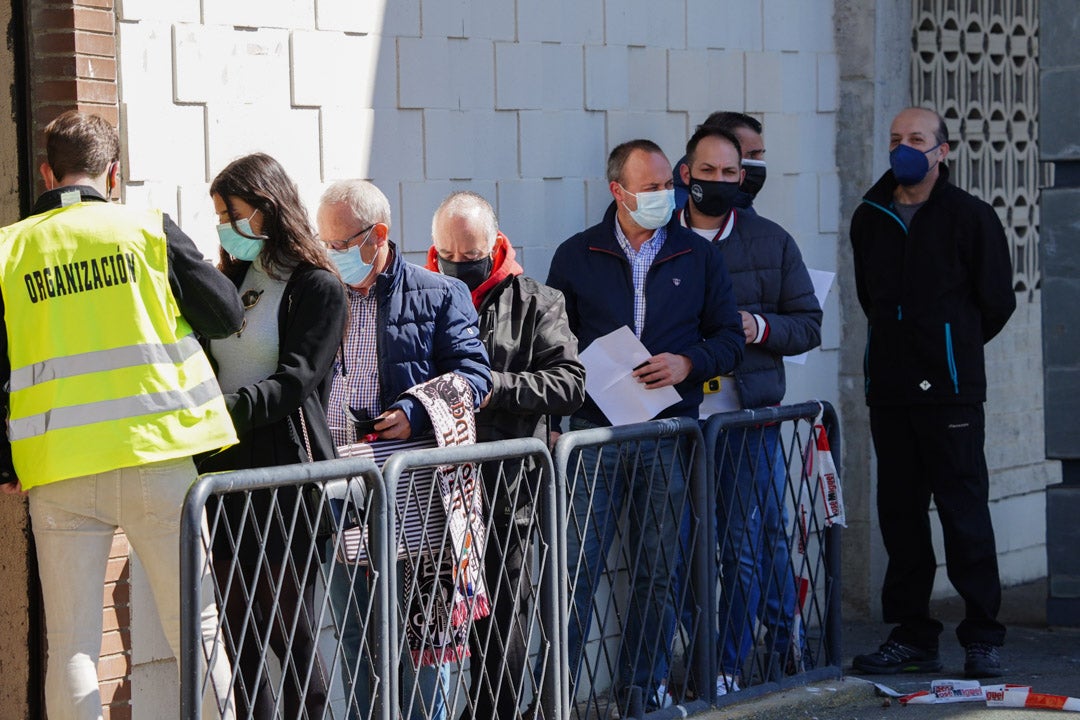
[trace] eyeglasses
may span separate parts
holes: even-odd
[[[241,296],[241,300],[245,311],[250,310],[257,305],[265,290],[256,290],[252,289],[244,292]],[[236,337],[241,337],[243,331],[246,329],[247,317],[245,316],[242,322],[241,328],[235,333]]]
[[[264,291],[265,290],[256,290],[252,289],[245,292],[241,295],[241,300],[245,310],[249,310],[256,306]]]
[[[340,241],[332,241],[322,240],[323,243],[328,249],[338,251],[346,250],[351,242],[360,236],[368,232],[374,227],[374,223],[359,231],[345,239]]]

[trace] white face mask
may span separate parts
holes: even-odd
[[[642,228],[654,230],[668,223],[675,208],[674,193],[673,189],[636,193],[631,193],[620,184],[620,188],[626,193],[633,196],[637,199],[637,210],[631,210],[624,204],[632,219]]]

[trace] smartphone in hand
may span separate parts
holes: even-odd
[[[345,413],[348,418],[353,424],[356,438],[359,440],[367,436],[377,432],[374,426],[379,418],[371,418],[367,410],[345,406]]]

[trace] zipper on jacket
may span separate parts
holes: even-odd
[[[863,197],[862,202],[875,208],[881,211],[896,221],[903,230],[905,236],[909,234],[908,227],[898,215],[888,208]],[[897,309],[897,321],[902,320],[902,306],[898,304]]]
[[[945,323],[945,338],[947,358],[949,372],[954,388],[954,394],[959,394],[958,381],[958,377],[955,360],[951,332],[951,323]]]
[[[863,197],[862,202],[880,210],[896,221],[901,226],[906,236],[908,233],[908,227],[898,215],[888,208]]]
[[[870,389],[869,356],[870,345],[872,334],[872,325],[868,329],[867,339],[864,351],[864,394],[868,397]]]

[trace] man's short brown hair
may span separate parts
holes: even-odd
[[[616,146],[609,155],[607,166],[607,178],[609,182],[621,182],[623,169],[627,160],[636,149],[647,153],[664,155],[662,149],[653,141],[645,139],[635,139]]]
[[[119,136],[115,128],[99,116],[71,110],[62,114],[49,123],[45,130],[47,162],[57,180],[71,174],[84,174],[96,178],[106,171],[110,163],[119,160],[120,150]]]

